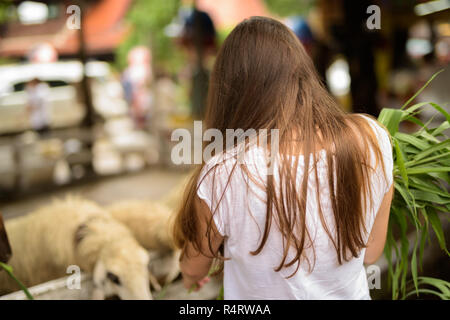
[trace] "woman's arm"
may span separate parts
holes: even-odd
[[[195,202],[195,208],[199,223],[199,230],[202,235],[204,235],[201,243],[202,247],[200,252],[190,243],[188,244],[180,262],[180,269],[183,276],[184,287],[190,290],[195,283],[197,286],[197,290],[201,288],[208,280],[206,277],[210,269],[213,260],[212,256],[219,250],[224,238],[219,233],[213,221],[212,223],[211,238],[211,250],[209,247],[209,241],[206,235],[207,233],[208,223],[211,218],[211,211],[204,201],[200,199],[196,195]],[[201,253],[202,252],[208,253],[208,257]]]
[[[364,258],[364,264],[372,264],[376,262],[383,252],[385,244],[387,232],[391,203],[393,195],[394,188],[392,183],[391,187],[384,197],[375,219],[369,238]]]

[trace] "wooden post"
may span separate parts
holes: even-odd
[[[78,56],[82,64],[83,71],[81,83],[81,87],[83,94],[84,102],[86,110],[86,114],[82,124],[89,129],[91,129],[94,123],[94,109],[92,101],[92,95],[91,91],[90,82],[86,74],[87,52],[85,35],[84,28],[84,15],[86,11],[86,5],[85,1],[80,1],[79,4],[81,9],[80,24],[80,29],[78,30],[79,48]]]
[[[194,119],[203,119],[206,106],[206,102],[208,87],[209,75],[204,65],[205,47],[204,30],[202,30],[201,19],[200,14],[197,8],[196,1],[194,1],[193,26],[193,43],[196,54],[196,64],[192,78],[192,93],[191,100],[193,115]]]
[[[10,258],[12,254],[11,249],[6,232],[6,230],[4,226],[3,219],[1,213],[0,214],[0,262],[7,263]]]
[[[93,157],[92,153],[93,143],[94,138],[93,135],[93,127],[95,123],[95,115],[94,106],[92,100],[92,93],[90,83],[90,79],[87,77],[86,70],[87,59],[88,61],[85,33],[84,26],[84,16],[87,10],[86,0],[80,0],[78,3],[81,9],[80,24],[80,28],[78,31],[79,46],[78,57],[82,64],[82,71],[83,69],[82,77],[80,85],[86,112],[85,116],[81,124],[82,127],[89,132],[89,138],[86,145],[90,152],[90,161],[88,165],[88,170],[89,174],[94,172],[93,165]]]
[[[366,9],[372,2],[368,0],[356,1],[342,0],[343,19],[342,32],[339,40],[349,65],[349,71],[351,79],[351,92],[353,112],[363,113],[367,113],[377,117],[379,113],[379,108],[377,103],[376,94],[378,86],[375,70],[375,58],[374,54],[376,37],[379,35],[375,32],[370,32],[366,27],[366,20],[367,18]]]

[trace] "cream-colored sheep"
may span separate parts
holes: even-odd
[[[106,208],[114,218],[128,227],[141,245],[145,248],[150,251],[151,257],[150,269],[152,274],[159,279],[164,278],[163,281],[169,283],[174,280],[179,273],[179,250],[176,250],[173,242],[171,229],[174,216],[173,211],[166,206],[157,202],[141,200],[129,200],[115,203]]]
[[[151,299],[148,268],[149,256],[146,250],[140,246],[126,227],[116,221],[103,209],[92,202],[75,197],[70,197],[64,200],[58,200],[25,216],[6,221],[5,225],[12,249],[13,255],[9,263],[13,268],[15,275],[28,287],[66,275],[67,268],[71,265],[78,265],[83,271],[93,274],[94,286],[94,298],[102,298],[114,294],[118,295],[122,299]],[[17,290],[17,286],[3,271],[0,275],[0,292],[5,293]]]
[[[179,209],[182,204],[181,202],[182,202],[185,192],[185,190],[188,184],[193,173],[193,171],[189,171],[191,172],[184,174],[179,183],[169,192],[168,192],[166,196],[161,199],[161,204],[162,204],[170,208],[171,210],[176,211]]]

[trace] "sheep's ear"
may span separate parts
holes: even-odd
[[[85,237],[89,231],[87,225],[83,223],[84,224],[79,225],[74,234],[74,238],[73,239],[75,247],[76,248]]]
[[[11,255],[12,254],[11,249],[3,222],[2,216],[0,212],[0,261],[6,263],[10,259]]]
[[[121,283],[120,279],[117,275],[113,273],[108,271],[106,275],[107,278],[112,282],[117,285],[121,285]]]

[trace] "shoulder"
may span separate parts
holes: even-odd
[[[362,114],[354,114],[354,116],[364,119],[370,126],[372,130],[376,137],[382,151],[387,151],[391,150],[392,147],[391,136],[389,132],[386,127],[377,120],[377,119],[370,115],[364,114],[360,113]]]
[[[361,113],[358,113],[353,115],[362,118],[375,130],[380,133],[384,133],[384,134],[389,136],[389,133],[386,127],[382,124],[374,117],[370,115]]]
[[[389,132],[384,125],[379,122],[373,117],[368,115],[362,114],[356,114],[363,118],[368,122],[374,133],[381,153],[383,162],[384,170],[384,175],[386,179],[387,185],[385,193],[387,192],[393,180],[393,172],[392,174],[394,164],[393,155],[393,151],[391,137]]]
[[[237,161],[233,155],[228,152],[224,151],[205,160],[200,172],[197,184],[199,187],[203,186],[207,188],[210,188],[214,186],[217,187],[217,184],[221,184],[220,182],[230,176],[231,173]]]

